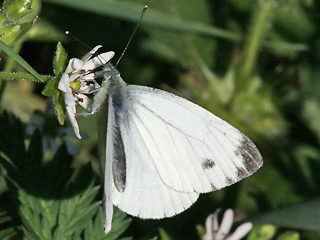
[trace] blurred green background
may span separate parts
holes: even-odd
[[[61,41],[70,58],[75,57],[80,58],[89,51],[87,47],[64,34],[66,30],[91,47],[102,44],[104,51],[116,51],[115,62],[121,54],[138,20],[144,4],[150,6],[133,40],[118,67],[123,79],[128,83],[157,87],[182,96],[200,105],[234,125],[254,141],[264,158],[264,165],[257,173],[237,184],[222,190],[200,196],[199,200],[188,210],[173,218],[156,221],[125,218],[125,214],[117,213],[114,235],[102,235],[102,221],[100,203],[102,196],[101,190],[94,187],[100,184],[96,150],[97,130],[94,116],[80,119],[80,127],[84,140],[76,140],[69,125],[59,126],[52,107],[52,99],[40,95],[45,84],[27,80],[32,77],[5,53],[1,51],[0,96],[0,159],[1,165],[0,196],[0,239],[116,239],[118,235],[140,239],[151,239],[157,235],[160,239],[200,239],[206,217],[218,208],[235,210],[236,221],[251,221],[257,226],[247,239],[320,239],[320,147],[320,2],[313,0],[227,0],[223,1],[189,0],[180,1],[166,0],[42,0],[7,0],[1,4],[0,21],[0,38],[30,64],[43,77],[54,76],[53,63],[57,42]],[[264,236],[259,229],[259,224],[270,224],[277,228]],[[74,207],[74,213],[69,216],[70,206]]]

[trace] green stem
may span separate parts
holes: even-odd
[[[16,53],[8,46],[2,41],[0,39],[0,49],[2,50],[6,53],[16,61],[23,67],[28,71],[41,82],[46,82],[46,80],[42,78],[42,76],[33,69],[23,58]]]
[[[39,80],[37,78],[30,74],[24,73],[20,73],[4,72],[0,72],[0,80],[16,80],[14,79],[21,80],[25,80],[36,81],[38,82]],[[50,79],[50,78],[51,77],[42,75],[41,77],[47,81]]]
[[[4,71],[6,72],[11,72],[14,66],[14,62],[15,62],[13,58],[9,57],[5,64]],[[1,81],[0,88],[0,103],[3,96],[3,94],[6,88],[7,82],[5,81]],[[17,41],[13,46],[13,51],[15,52],[19,52],[21,48],[22,42],[23,41]],[[0,78],[1,80],[1,76]]]
[[[4,72],[11,72],[13,69],[15,61],[12,57],[9,57],[6,62],[4,69]],[[18,53],[20,52],[22,44],[22,40],[18,41],[14,43],[12,48],[13,52]]]
[[[271,23],[271,19],[273,15],[272,12],[275,6],[276,0],[265,0],[261,1],[257,1],[258,5],[255,12],[253,16],[252,22],[250,27],[246,44],[244,51],[243,59],[239,71],[238,85],[237,86],[239,90],[246,88],[246,85],[254,67],[258,53],[263,43],[263,39],[267,31],[268,27]]]

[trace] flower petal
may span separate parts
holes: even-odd
[[[203,240],[213,240],[213,228],[214,214],[210,214],[206,219],[205,226],[206,230],[206,234],[203,236]]]
[[[253,226],[254,225],[250,222],[246,222],[248,223],[245,223],[239,226],[232,235],[225,239],[228,240],[239,240],[245,236],[249,233]]]
[[[76,104],[75,98],[74,97],[72,93],[65,93],[64,96],[65,105],[68,106],[75,106]]]
[[[86,81],[94,81],[95,79],[95,74],[93,73],[89,73],[91,74],[82,74],[81,76],[81,80]]]
[[[95,47],[86,54],[82,59],[83,62],[85,62],[89,60],[96,52],[96,51],[102,47],[102,45],[98,45]]]
[[[218,215],[221,210],[220,208],[218,209],[217,209],[213,215],[213,229],[215,233],[218,231],[219,226],[218,219]]]
[[[77,79],[77,78],[81,78],[82,76],[83,75],[78,73],[74,73],[72,74],[71,74],[69,78],[69,82],[71,82]]]
[[[75,134],[77,137],[77,138],[81,139],[81,137],[79,128],[76,118],[75,119],[76,107],[74,106],[66,106],[67,113],[69,118]]]
[[[224,214],[220,227],[215,237],[216,237],[217,240],[224,239],[225,237],[229,232],[232,226],[234,217],[234,214],[232,209],[227,209]]]
[[[70,73],[71,73],[77,70],[80,70],[84,64],[85,63],[81,60],[77,58],[73,58],[71,59],[70,59],[67,67],[65,71],[65,72]]]
[[[101,54],[93,58],[88,61],[83,65],[82,69],[86,71],[91,70],[92,70],[101,66],[105,64],[111,60],[115,54],[113,51],[109,51]]]
[[[66,93],[71,93],[72,91],[70,87],[69,78],[68,74],[65,72],[64,72],[61,77],[58,85],[58,89]]]
[[[90,112],[92,103],[92,100],[90,98],[83,94],[79,94],[75,96],[77,97],[76,98],[77,100],[79,105],[80,105],[84,108]]]

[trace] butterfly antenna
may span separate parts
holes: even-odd
[[[133,38],[133,37],[135,34],[140,24],[145,13],[148,8],[147,4],[145,7],[144,5],[143,11],[142,9],[141,15],[137,24],[126,45],[121,55],[115,65],[115,69],[117,67],[120,61],[124,55]]]
[[[66,31],[65,34],[69,36],[73,39],[81,44],[90,50],[93,48],[87,44],[76,37],[72,34],[71,35],[70,31]],[[103,65],[103,62],[98,55],[98,59]]]
[[[65,34],[69,36],[76,41],[80,43],[84,46],[91,50],[93,48],[87,44],[76,37],[72,34],[71,35],[70,31],[65,31]]]

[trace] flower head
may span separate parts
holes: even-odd
[[[229,233],[230,230],[232,226],[234,217],[234,213],[232,209],[228,209],[224,214],[220,227],[219,228],[218,219],[218,215],[221,209],[217,209],[215,213],[208,216],[206,220],[206,233],[203,238],[203,240],[239,240],[245,236],[251,230],[253,225],[249,222],[241,224],[235,231],[234,233],[230,234]]]
[[[76,120],[76,105],[78,104],[90,112],[92,101],[87,95],[96,92],[101,86],[95,81],[96,75],[95,70],[105,64],[111,60],[115,53],[111,51],[100,54],[93,58],[92,57],[98,49],[103,46],[99,45],[94,48],[80,60],[81,59],[74,58],[70,59],[67,67],[65,71],[62,75],[58,85],[58,89],[64,93],[64,99],[68,116],[70,120],[76,136],[81,139],[80,131],[78,124]]]

